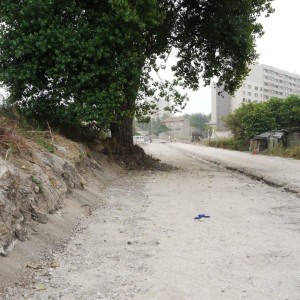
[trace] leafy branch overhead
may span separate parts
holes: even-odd
[[[8,87],[10,92],[10,103],[18,103],[27,114],[41,120],[48,120],[51,124],[62,121],[97,121],[100,126],[120,127],[112,125],[132,120],[134,114],[141,115],[155,108],[154,104],[160,96],[169,99],[173,110],[174,101],[180,106],[184,106],[185,97],[174,90],[177,84],[197,90],[201,77],[207,85],[215,75],[230,93],[234,92],[248,71],[248,65],[258,57],[255,51],[255,39],[263,33],[262,28],[256,19],[263,13],[268,14],[272,12],[271,0],[233,0],[229,1],[213,0],[192,1],[188,0],[136,0],[80,0],[76,1],[56,0],[32,0],[28,1],[14,0],[0,0],[0,81]],[[174,83],[151,83],[151,70],[158,70],[157,58],[166,61],[170,51],[176,47],[177,59],[173,68],[176,78]],[[150,105],[144,102],[145,98],[150,99]],[[128,133],[125,139],[130,139],[132,132]],[[123,126],[128,131],[133,127]],[[119,132],[112,131],[113,135]],[[129,146],[133,143],[124,143]]]

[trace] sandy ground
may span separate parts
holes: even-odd
[[[83,219],[67,246],[54,254],[55,268],[48,268],[37,271],[32,285],[27,288],[11,288],[3,299],[160,299],[164,300],[195,299],[300,299],[300,213],[299,198],[292,194],[240,174],[190,156],[170,145],[154,144],[145,146],[145,150],[159,158],[164,162],[177,166],[178,170],[170,172],[132,172],[116,181],[102,196],[101,206],[91,217]],[[200,220],[193,220],[199,214],[205,214],[211,217]]]
[[[244,173],[264,180],[264,181],[283,188],[290,191],[300,194],[300,160],[289,159],[285,158],[262,155],[258,154],[254,155],[253,153],[228,150],[209,147],[204,146],[198,143],[191,144],[175,143],[167,143],[168,146],[182,151],[184,155],[191,155],[195,158],[201,158],[214,163],[220,164],[234,170],[238,170]]]

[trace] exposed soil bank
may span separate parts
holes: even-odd
[[[21,285],[31,280],[30,271],[38,269],[51,263],[51,251],[61,247],[69,238],[73,229],[81,217],[89,216],[95,208],[99,207],[105,188],[124,172],[102,154],[98,151],[63,138],[58,135],[54,137],[55,149],[54,153],[49,153],[46,149],[27,139],[25,150],[11,157],[10,161],[0,160],[0,286],[0,290],[5,287],[16,283]]]

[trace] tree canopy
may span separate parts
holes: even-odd
[[[290,96],[286,99],[272,98],[266,102],[241,104],[243,105],[238,108],[232,113],[231,113],[224,119],[226,127],[230,129],[236,138],[242,140],[247,140],[258,134],[272,130],[284,129],[296,127],[300,126],[300,96]]]
[[[8,87],[10,94],[10,103],[16,103],[36,118],[55,122],[59,121],[96,121],[102,126],[111,126],[113,136],[117,136],[125,147],[132,147],[132,120],[135,114],[140,116],[155,108],[155,101],[161,96],[182,106],[184,99],[173,86],[180,84],[186,87],[198,89],[200,77],[208,85],[212,77],[217,76],[220,84],[224,84],[226,90],[233,93],[248,72],[248,65],[256,59],[255,40],[262,35],[263,31],[257,19],[263,12],[267,15],[272,12],[271,0],[233,0],[229,1],[215,0],[175,0],[76,0],[72,1],[60,0],[0,0],[0,81]],[[152,69],[158,70],[157,58],[166,59],[172,48],[177,50],[177,60],[173,68],[176,78],[174,82],[153,82],[149,74]]]
[[[202,113],[194,113],[196,114],[187,115],[188,118],[190,122],[190,125],[191,127],[199,129],[199,130],[204,132],[206,128],[206,122],[207,124],[210,120],[210,115],[206,115]]]

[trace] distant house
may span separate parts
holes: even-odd
[[[170,130],[166,134],[172,137],[189,137],[191,134],[191,129],[189,119],[182,117],[170,117],[162,121],[162,123],[166,125]]]

